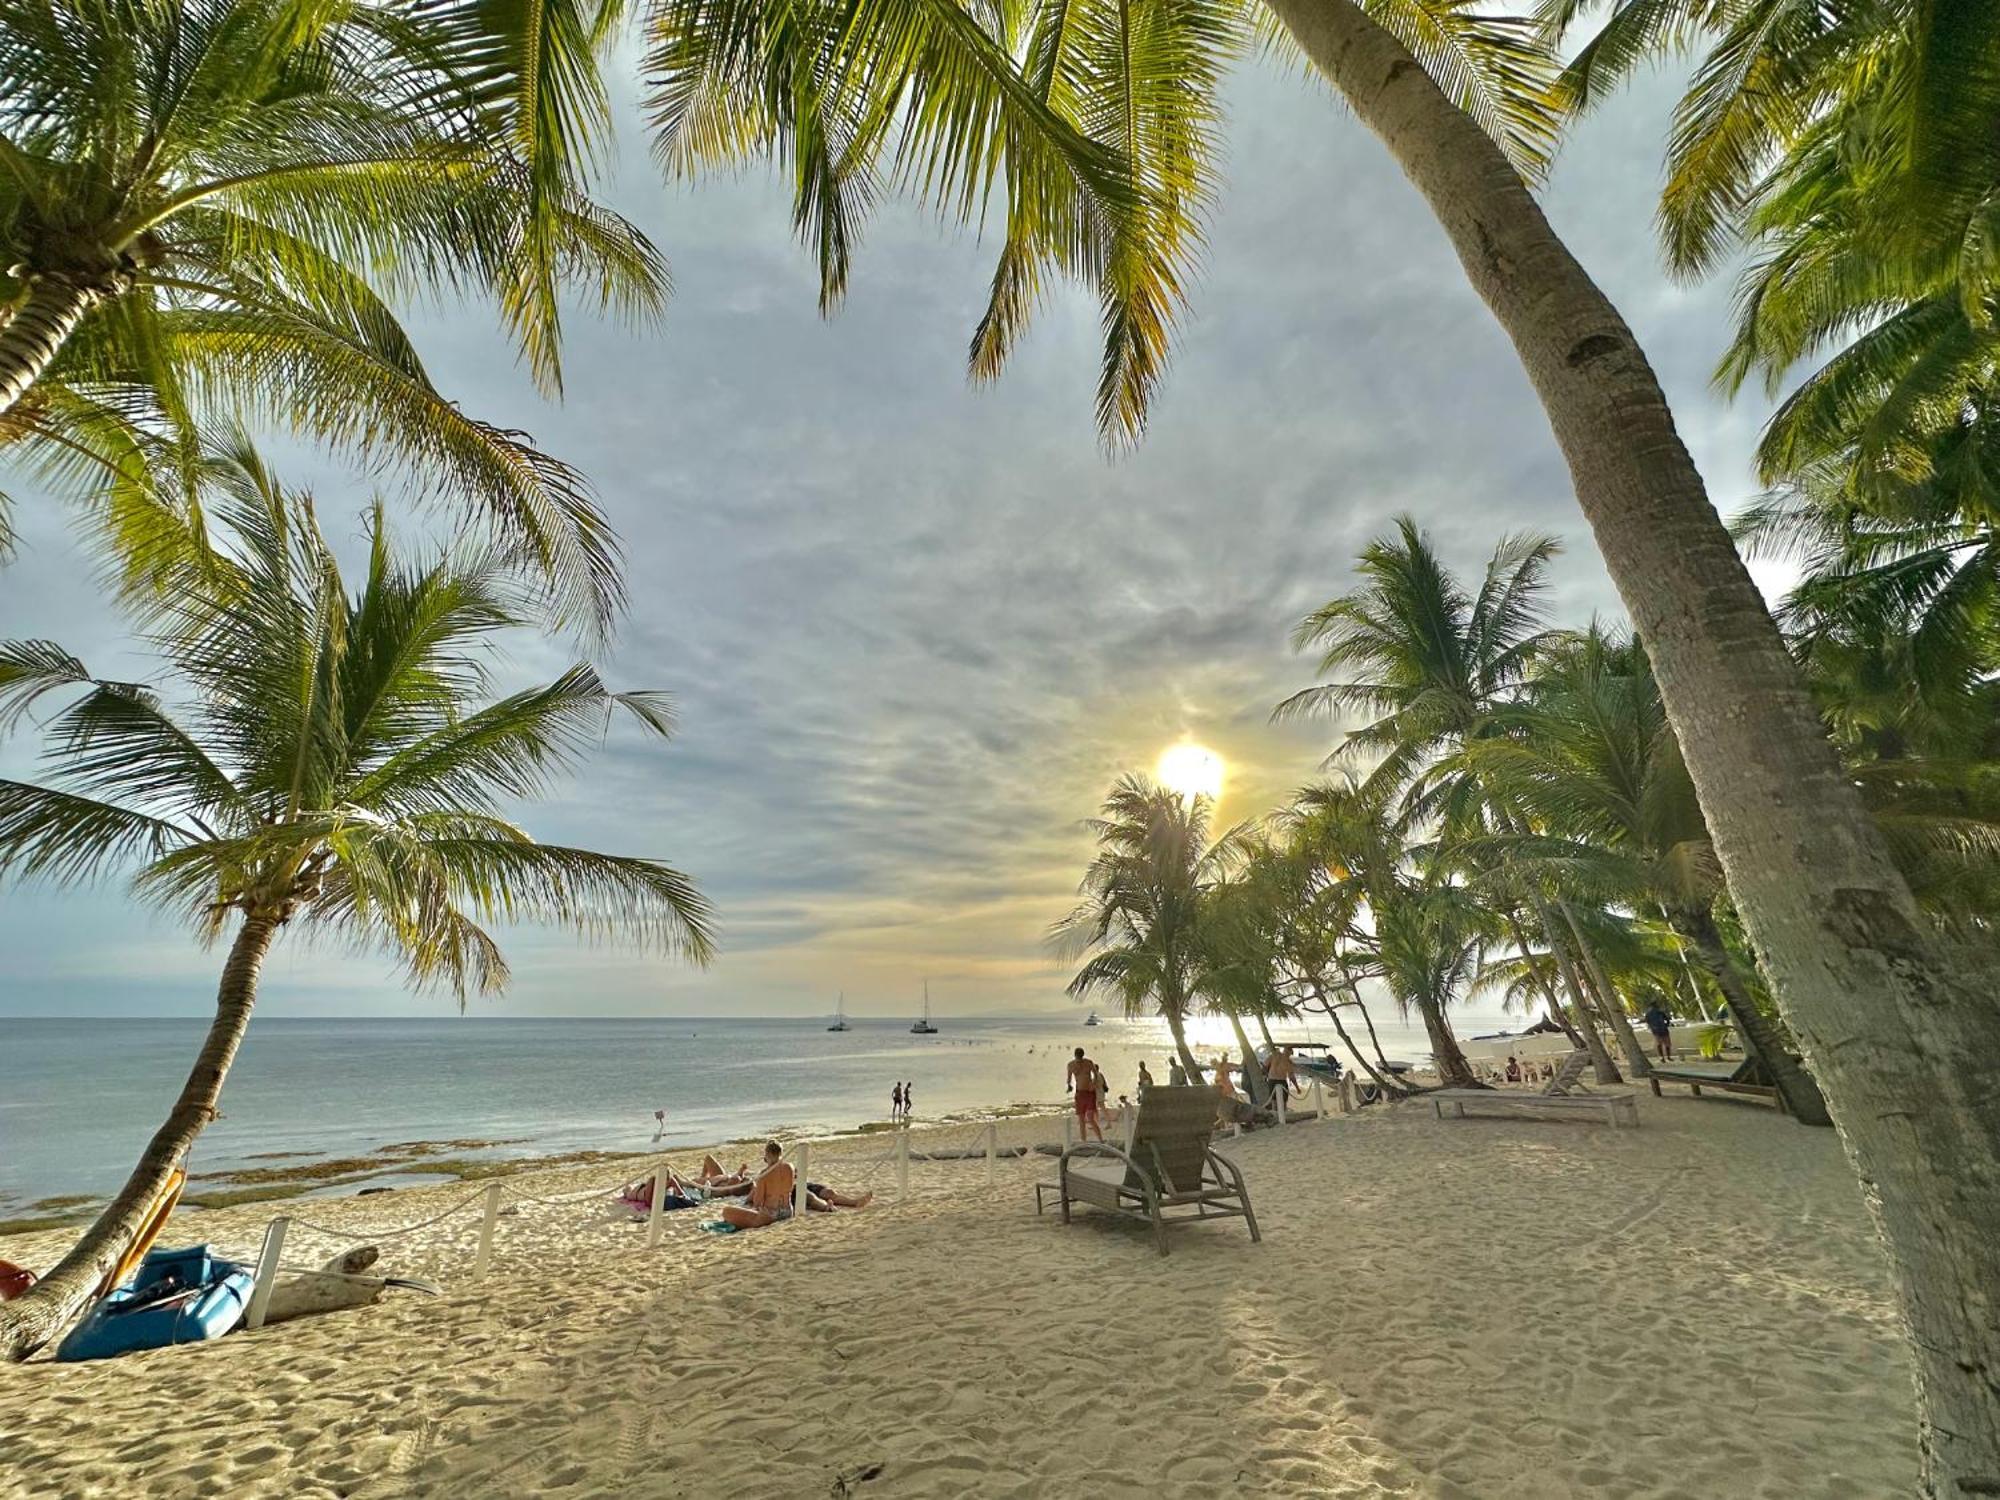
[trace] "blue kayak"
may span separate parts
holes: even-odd
[[[55,1358],[62,1361],[87,1360],[221,1337],[240,1323],[255,1281],[252,1269],[213,1256],[205,1245],[182,1250],[151,1250],[131,1277],[97,1302],[58,1347]]]

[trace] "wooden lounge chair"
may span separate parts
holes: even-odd
[[[1216,1091],[1206,1086],[1154,1086],[1142,1094],[1128,1150],[1104,1143],[1084,1143],[1063,1151],[1057,1181],[1036,1183],[1036,1210],[1041,1213],[1050,1194],[1059,1200],[1063,1222],[1071,1221],[1071,1203],[1083,1203],[1152,1224],[1159,1253],[1168,1254],[1166,1230],[1169,1219],[1245,1218],[1253,1242],[1262,1240],[1240,1168],[1210,1149],[1216,1116]]]
[[[1690,1087],[1692,1095],[1699,1098],[1703,1089],[1770,1099],[1781,1113],[1789,1113],[1789,1107],[1771,1071],[1749,1037],[1739,1026],[1736,1030],[1744,1048],[1744,1058],[1733,1071],[1654,1064],[1649,1082],[1654,1096],[1662,1096],[1661,1082],[1684,1084]]]
[[[1634,1096],[1628,1092],[1592,1092],[1581,1082],[1581,1075],[1589,1060],[1587,1053],[1579,1049],[1569,1054],[1541,1092],[1533,1094],[1503,1089],[1450,1089],[1437,1091],[1427,1096],[1434,1102],[1438,1118],[1468,1119],[1467,1106],[1488,1113],[1536,1116],[1561,1115],[1601,1116],[1615,1129],[1622,1123],[1639,1124]]]

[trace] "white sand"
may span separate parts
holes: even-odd
[[[442,1300],[403,1295],[378,1307],[89,1366],[29,1365],[0,1371],[0,1495],[877,1497],[1556,1496],[1876,1497],[1909,1492],[1916,1464],[1912,1395],[1882,1262],[1836,1141],[1750,1103],[1640,1099],[1643,1129],[1491,1120],[1440,1123],[1417,1104],[1232,1141],[1266,1231],[1256,1247],[1236,1220],[1181,1229],[1162,1260],[1144,1228],[1081,1210],[1073,1226],[1034,1216],[1028,1183],[1052,1165],[1003,1163],[992,1187],[978,1162],[915,1165],[909,1201],[893,1203],[893,1172],[860,1164],[882,1141],[816,1149],[812,1176],[892,1190],[872,1209],[728,1237],[695,1233],[696,1211],[673,1215],[662,1247],[585,1205],[527,1206],[507,1219],[493,1277],[466,1282],[475,1215],[461,1215],[384,1265],[453,1280]],[[421,1218],[477,1187],[293,1205],[317,1221],[374,1225]],[[249,1250],[272,1208],[268,1205],[189,1216],[168,1234]],[[607,1176],[603,1168],[510,1181],[510,1190],[556,1193]],[[0,1239],[0,1256],[39,1263],[61,1237]],[[335,1247],[300,1234],[299,1256]]]

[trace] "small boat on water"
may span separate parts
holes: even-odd
[[[241,1321],[255,1280],[251,1268],[215,1257],[207,1244],[181,1250],[152,1250],[133,1274],[96,1303],[57,1348],[57,1360],[80,1361],[222,1337]]]
[[[939,1029],[930,1022],[930,1004],[927,979],[924,984],[922,1016],[910,1029],[912,1034],[925,1035],[937,1034]]]
[[[840,991],[835,1016],[833,1023],[825,1029],[830,1032],[844,1032],[850,1029],[845,1016],[844,1005],[844,991]]]
[[[1092,1011],[1088,1015],[1082,1025],[1088,1027],[1094,1027],[1098,1026],[1102,1023],[1096,1012]]]

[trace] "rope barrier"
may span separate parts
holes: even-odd
[[[396,1238],[441,1222],[484,1197],[483,1189],[462,1199],[433,1217],[395,1228],[356,1231],[325,1226],[295,1215],[287,1215],[295,1225],[331,1238],[353,1240]]]

